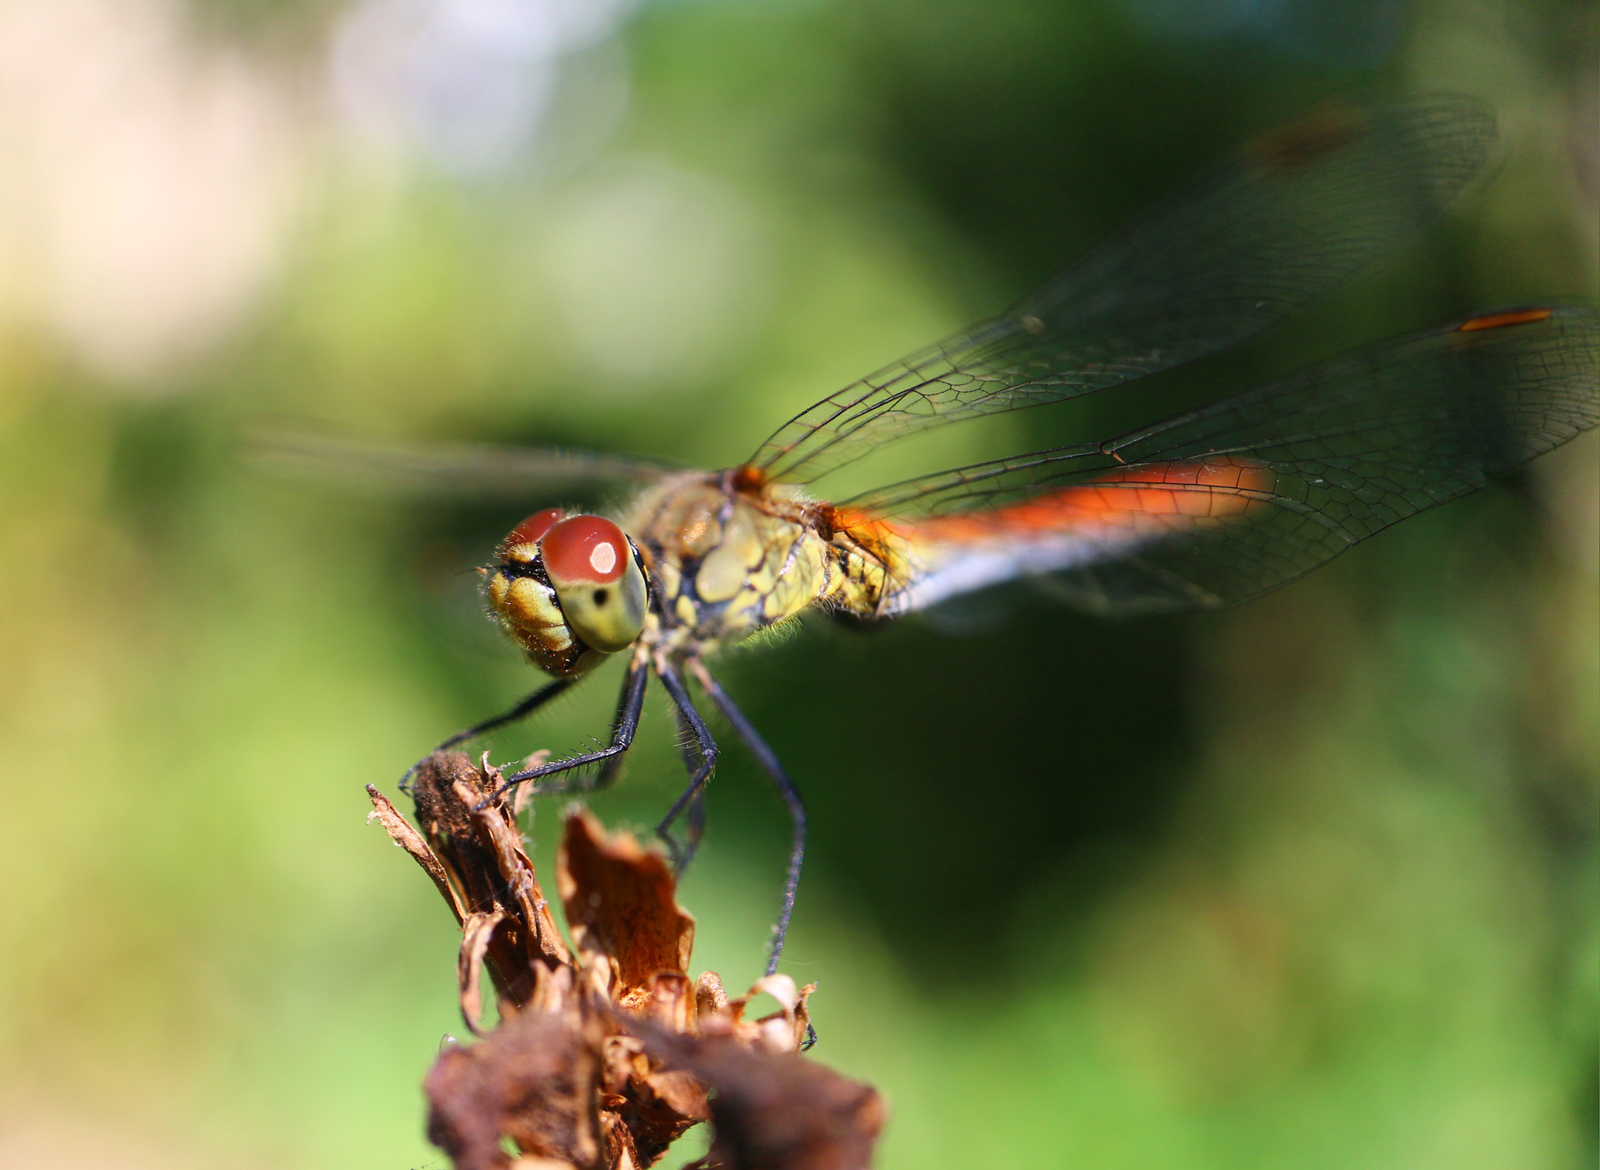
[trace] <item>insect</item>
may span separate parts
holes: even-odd
[[[1103,245],[1014,307],[833,393],[785,423],[745,461],[720,472],[672,471],[615,457],[532,451],[499,456],[504,469],[541,479],[615,479],[644,485],[611,517],[545,508],[516,525],[482,573],[490,613],[550,681],[511,709],[443,741],[443,749],[530,715],[616,654],[626,659],[622,687],[608,743],[505,776],[542,794],[596,789],[613,779],[634,738],[650,676],[666,689],[682,730],[689,782],[657,828],[682,868],[703,834],[705,789],[721,751],[690,693],[695,683],[771,779],[793,816],[792,848],[767,970],[776,970],[795,902],[805,847],[806,815],[799,788],[706,666],[718,649],[820,607],[871,620],[894,618],[1014,578],[1047,575],[1070,601],[1112,614],[1233,606],[1289,582],[1392,523],[1476,489],[1600,421],[1596,313],[1583,306],[1528,306],[1487,311],[1434,331],[1378,345],[1226,400],[1104,441],[979,463],[831,501],[810,485],[889,441],[937,426],[1106,391],[1235,344],[1267,327],[1433,221],[1450,198],[1481,169],[1495,138],[1493,116],[1469,100],[1435,99],[1388,109],[1333,108],[1251,145],[1210,180]]]

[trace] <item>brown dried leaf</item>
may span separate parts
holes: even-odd
[[[702,974],[696,988],[696,1029],[703,1036],[731,1036],[746,1044],[775,1054],[796,1052],[800,1049],[809,1028],[808,999],[817,987],[812,983],[797,991],[791,978],[782,974],[769,975],[757,981],[744,996],[728,999],[717,976],[708,972]],[[779,1003],[779,1010],[754,1021],[744,1019],[744,1013],[752,1001],[765,993]]]
[[[695,988],[686,975],[679,972],[661,971],[652,976],[642,1008],[644,1015],[672,1031],[688,1034],[694,1030],[696,1022]]]
[[[607,956],[613,963],[619,984],[615,998],[620,1007],[639,1011],[651,1001],[652,978],[660,972],[686,973],[692,949],[695,920],[675,902],[675,881],[664,858],[641,848],[631,836],[622,833],[608,838],[596,818],[584,811],[569,817],[557,861],[557,883],[575,945],[581,954]]]
[[[428,1138],[449,1154],[458,1170],[498,1170],[511,1163],[501,1146],[501,1136],[510,1137],[524,1153],[584,1168],[600,1165],[603,1143],[596,1091],[600,1071],[593,1038],[569,1015],[530,1011],[505,1020],[492,1036],[469,1049],[455,1048],[442,1053],[423,1085],[430,1106]]]
[[[482,1007],[479,973],[496,929],[508,918],[503,910],[496,909],[488,913],[470,915],[463,924],[463,939],[458,956],[458,975],[459,1005],[464,1020],[474,1035],[483,1036],[480,1026]]]
[[[459,922],[464,922],[465,913],[452,887],[446,870],[421,836],[405,819],[387,798],[374,786],[369,784],[365,787],[374,807],[373,817],[377,818],[395,843],[406,851],[432,879]]]
[[[652,1029],[646,1036],[646,1049],[670,1067],[686,1070],[711,1088],[709,1104],[715,1135],[711,1151],[700,1165],[710,1170],[866,1170],[886,1115],[882,1099],[871,1086],[856,1082],[795,1054],[776,1055],[752,1050],[731,1036],[694,1040]]]
[[[704,1019],[728,1013],[730,1002],[719,976],[713,972],[708,971],[702,973],[696,981],[695,994],[698,1016]]]

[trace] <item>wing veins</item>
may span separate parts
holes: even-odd
[[[1238,603],[1293,578],[1401,519],[1463,495],[1600,421],[1600,320],[1591,308],[1572,306],[1486,313],[1457,325],[1358,351],[1298,375],[1107,441],[975,464],[886,486],[846,502],[869,515],[920,517],[970,516],[981,522],[986,512],[1078,486],[1182,494],[1219,492],[1267,506],[1234,512],[1172,512],[1196,518],[1193,526],[1175,522],[1167,531],[1102,530],[1066,497],[1058,529],[1031,514],[1025,527],[1043,539],[1079,538],[1084,556],[1051,575],[1061,590],[1088,607],[1125,613],[1191,607],[1202,592],[1216,605]],[[1211,461],[1257,466],[1274,476],[1270,489],[1125,477],[1130,472]],[[1541,315],[1506,327],[1467,331],[1482,317],[1531,313]],[[1012,540],[1003,524],[982,539]]]
[[[1481,107],[1465,100],[1438,99],[1383,111],[1334,111],[1255,145],[1232,167],[1193,194],[1157,210],[1004,313],[891,364],[792,417],[747,463],[773,479],[806,483],[897,437],[960,419],[1044,404],[1109,388],[1237,342],[1267,326],[1436,218],[1447,199],[1481,167],[1494,134],[1492,117]]]

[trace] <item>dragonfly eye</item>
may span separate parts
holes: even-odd
[[[647,593],[644,577],[634,558],[630,542],[617,525],[599,516],[578,515],[555,522],[538,542],[542,564],[572,631],[586,644],[606,654],[626,649],[639,635],[644,623]]]
[[[501,561],[523,564],[531,563],[538,553],[537,545],[540,540],[564,515],[564,510],[557,508],[550,508],[533,513],[520,522],[502,541],[497,551]]]

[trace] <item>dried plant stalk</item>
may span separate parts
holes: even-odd
[[[651,1166],[690,1127],[710,1119],[715,1134],[710,1153],[696,1164],[702,1170],[853,1170],[867,1167],[885,1112],[879,1094],[801,1056],[812,985],[799,990],[786,975],[768,976],[739,998],[729,998],[715,973],[688,976],[695,923],[675,901],[675,882],[665,861],[624,834],[608,837],[594,816],[569,812],[554,875],[573,939],[570,948],[559,935],[516,824],[516,807],[491,797],[500,785],[500,773],[459,753],[437,753],[419,769],[413,786],[420,833],[375,789],[368,787],[377,819],[433,880],[463,929],[458,972],[462,1015],[480,1043],[445,1050],[425,1079],[429,1138],[449,1154],[458,1170],[619,1170]],[[497,993],[501,1024],[484,1034],[479,971],[486,968]],[[778,1012],[747,1021],[745,1007],[760,993],[778,1000]]]

